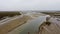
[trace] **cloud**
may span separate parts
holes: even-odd
[[[0,11],[1,11],[5,10],[3,11],[8,10],[14,11],[17,10],[60,10],[60,0],[0,0]]]

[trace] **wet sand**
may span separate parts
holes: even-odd
[[[14,20],[6,21],[6,23],[2,24],[0,24],[0,34],[5,34],[9,32],[15,28],[25,23],[26,23],[26,21],[30,18],[27,16],[22,16],[24,17],[19,18],[21,17],[17,18],[13,19]]]

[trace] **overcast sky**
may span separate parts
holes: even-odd
[[[19,10],[17,11],[22,10],[60,10],[60,0],[0,0],[0,11],[8,11],[8,10],[12,11]]]

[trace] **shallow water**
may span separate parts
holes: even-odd
[[[21,26],[20,26],[16,29],[9,34],[29,34],[27,33],[33,34],[37,34],[39,26],[45,21],[46,21],[46,16],[41,16],[37,18],[30,21],[29,21]]]

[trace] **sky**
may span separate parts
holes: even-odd
[[[14,11],[27,10],[60,10],[60,0],[0,0],[0,11]]]

